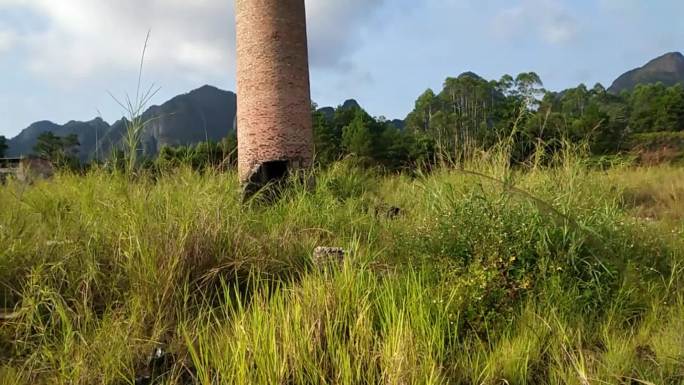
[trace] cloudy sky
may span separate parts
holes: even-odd
[[[548,89],[559,89],[583,82],[592,85],[597,82],[609,85],[616,76],[665,52],[684,50],[684,0],[307,0],[313,97],[319,105],[337,105],[347,98],[356,98],[372,115],[403,118],[410,110],[416,97],[428,87],[439,89],[445,77],[472,70],[489,79],[531,70],[540,74]],[[235,56],[233,0],[0,0],[0,135],[12,136],[36,120],[51,120],[60,124],[72,119],[87,120],[99,115],[111,122],[123,114],[108,92],[118,96],[134,91],[141,50],[148,30],[152,30],[143,83],[160,85],[161,91],[152,102],[159,104],[173,96],[207,84],[230,90],[235,88]]]

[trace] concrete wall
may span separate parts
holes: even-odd
[[[55,173],[54,167],[50,161],[37,158],[27,158],[22,160],[16,174],[17,179],[22,182],[30,183],[36,180],[51,178]]]
[[[7,179],[11,177],[23,183],[31,183],[37,180],[50,178],[54,175],[55,169],[50,161],[38,158],[17,158],[13,159],[0,159],[0,183],[4,183]]]

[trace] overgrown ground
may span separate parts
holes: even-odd
[[[93,171],[84,176],[64,174],[29,187],[13,183],[0,188],[0,306],[12,315],[0,323],[0,384],[127,384],[149,372],[148,358],[157,345],[169,352],[161,371],[172,370],[155,383],[262,384],[684,384],[684,169],[664,166],[656,168],[615,167],[606,171],[594,170],[570,154],[551,167],[512,171],[487,154],[465,166],[473,174],[444,168],[428,175],[382,177],[343,162],[317,175],[316,187],[295,186],[274,204],[241,204],[235,175],[181,171],[133,180],[107,171]],[[315,246],[342,246],[352,252],[341,267],[314,268],[310,259]]]

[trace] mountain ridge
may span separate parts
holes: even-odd
[[[142,131],[140,143],[145,153],[154,155],[165,145],[189,145],[208,140],[219,141],[235,130],[237,103],[236,94],[213,86],[205,85],[187,93],[178,95],[159,105],[151,105],[142,115],[143,121],[149,122]],[[83,161],[91,161],[99,154],[107,154],[122,144],[128,121],[123,117],[111,125],[98,117],[86,122],[73,120],[61,125],[46,120],[35,122],[23,130],[16,136],[8,140],[7,156],[16,157],[31,154],[40,134],[50,131],[59,136],[77,134],[80,143],[78,157]]]
[[[226,91],[210,85],[204,85],[186,93],[175,96],[161,104],[154,104],[147,108],[140,118],[147,123],[141,134],[140,145],[145,154],[156,155],[163,146],[193,145],[205,141],[219,141],[237,130],[237,95],[231,91]],[[72,120],[62,125],[47,120],[37,121],[23,130],[16,136],[8,140],[7,156],[12,157],[31,155],[39,135],[48,131],[60,136],[77,134],[80,144],[78,156],[81,161],[91,161],[101,156],[105,156],[121,146],[124,140],[128,120],[124,117],[110,124],[98,117],[88,121],[80,121]],[[346,99],[341,108],[362,108],[355,99]],[[326,114],[334,113],[334,107],[323,107],[318,110]]]
[[[618,94],[623,91],[634,89],[637,85],[644,84],[654,84],[660,82],[667,86],[672,86],[678,84],[684,85],[684,55],[679,52],[669,52],[650,61],[641,67],[633,69],[623,74],[616,79],[608,90],[610,92],[614,94]]]

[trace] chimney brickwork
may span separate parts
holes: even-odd
[[[312,161],[313,141],[305,5],[305,0],[236,0],[237,69],[238,129],[239,176],[244,185],[268,178],[268,171],[260,170],[264,165],[273,162],[285,163],[288,171],[309,166]],[[256,173],[262,175],[255,178]]]

